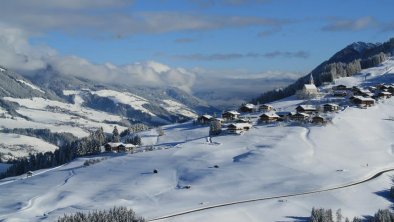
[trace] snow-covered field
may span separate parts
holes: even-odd
[[[65,213],[98,209],[107,209],[116,205],[130,207],[143,217],[150,219],[184,211],[230,202],[319,190],[346,184],[364,179],[384,169],[394,168],[394,120],[394,97],[380,102],[371,108],[365,109],[350,107],[333,115],[332,123],[326,126],[273,124],[267,125],[256,125],[250,130],[242,135],[223,135],[213,138],[213,143],[208,143],[206,138],[209,130],[207,126],[195,126],[191,123],[176,124],[163,127],[166,135],[159,137],[154,130],[142,133],[144,145],[154,144],[167,149],[129,154],[104,154],[95,158],[107,158],[98,163],[84,168],[82,163],[88,158],[82,158],[57,168],[35,172],[35,176],[28,178],[23,176],[1,180],[0,221],[53,221]],[[370,215],[380,208],[389,208],[392,204],[387,197],[387,191],[392,184],[391,179],[394,173],[386,173],[374,180],[354,186],[341,189],[307,195],[247,203],[205,210],[167,219],[161,221],[301,221],[310,215],[311,207],[341,208],[343,214],[348,217]],[[364,74],[353,77],[337,80],[337,83],[361,84],[383,80],[393,82],[394,73],[386,74],[385,67],[380,67],[364,71],[373,74],[363,83]],[[287,98],[272,105],[283,110],[291,110],[302,101]],[[383,64],[387,67],[394,67],[394,61],[390,60]],[[157,175],[152,173],[153,169],[158,169]]]

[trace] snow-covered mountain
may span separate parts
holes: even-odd
[[[252,120],[253,128],[240,135],[223,134],[212,138],[212,143],[207,139],[209,127],[194,125],[190,122],[165,126],[163,136],[158,136],[154,129],[141,133],[143,144],[154,147],[153,151],[143,152],[144,147],[138,148],[134,154],[104,154],[96,157],[80,158],[68,164],[56,168],[34,172],[32,177],[19,176],[0,181],[2,196],[0,203],[0,221],[53,221],[65,213],[98,209],[108,209],[114,206],[125,206],[133,209],[140,215],[152,221],[296,221],[307,219],[312,207],[341,208],[342,214],[348,217],[370,215],[380,208],[388,208],[393,204],[384,194],[391,185],[392,172],[383,174],[372,181],[357,183],[387,169],[394,169],[394,121],[394,98],[378,100],[374,106],[362,109],[352,105],[345,99],[333,98],[330,93],[331,85],[320,86],[321,98],[314,100],[300,100],[293,96],[269,104],[279,111],[294,111],[299,104],[337,102],[342,104],[339,111],[322,115],[331,121],[325,126],[292,122],[261,124],[257,120],[260,113],[244,115]],[[392,57],[379,66],[363,70],[357,74],[335,80],[335,85],[366,87],[382,84],[394,84],[394,61]],[[39,111],[44,101],[14,99],[7,99]],[[129,100],[144,102],[139,97],[126,94],[115,101]],[[110,96],[111,92],[88,89],[88,93]],[[82,166],[87,159],[99,159],[98,163],[86,167]],[[66,94],[81,95],[84,91],[65,91]],[[72,112],[91,112],[77,109]],[[98,118],[98,114],[92,113],[91,117]],[[156,219],[168,216],[168,219]],[[151,173],[156,168],[158,173]]]

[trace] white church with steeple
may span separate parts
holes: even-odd
[[[311,73],[310,75],[310,79],[309,84],[304,84],[302,90],[298,91],[296,95],[298,95],[296,96],[303,99],[308,98],[313,98],[317,96],[318,96],[319,92],[318,89],[314,83],[313,77]]]

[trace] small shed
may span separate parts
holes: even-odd
[[[255,111],[255,105],[253,104],[244,104],[240,107],[239,111],[240,109],[240,112],[250,113]]]
[[[291,116],[291,119],[297,121],[304,121],[308,119],[309,118],[309,114],[300,112],[298,113],[297,113]]]
[[[251,124],[245,123],[234,123],[229,125],[228,125],[227,129],[229,133],[234,134],[239,134],[245,131],[248,131],[252,126]]]
[[[339,105],[332,103],[326,103],[328,104],[324,104],[323,107],[324,112],[333,112],[339,110]]]
[[[296,111],[300,113],[305,113],[309,114],[317,112],[317,107],[314,105],[298,105],[300,106],[296,107]]]
[[[207,114],[203,115],[202,115],[197,118],[197,123],[199,124],[206,125],[204,124],[209,124],[211,121],[213,117],[210,115],[205,115]]]
[[[259,107],[259,111],[266,112],[268,112],[274,110],[273,106],[266,104],[261,105]]]
[[[275,113],[265,113],[261,115],[260,116],[260,120],[264,122],[273,122],[278,121],[280,117]]]
[[[222,114],[222,118],[226,120],[235,120],[239,118],[240,113],[237,112],[237,111],[231,110],[233,111],[227,111]]]

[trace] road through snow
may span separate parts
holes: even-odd
[[[377,178],[387,172],[394,171],[394,167],[388,168],[372,173],[368,175],[364,178],[357,181],[345,184],[317,190],[310,191],[299,193],[287,194],[276,196],[257,198],[238,201],[230,202],[219,204],[198,208],[186,211],[176,213],[163,216],[150,219],[147,220],[148,222],[153,221],[158,221],[171,218],[194,213],[208,210],[216,208],[220,208],[235,205],[260,201],[276,199],[284,198],[289,197],[300,196],[331,191],[341,189],[358,185],[364,183],[368,182]]]

